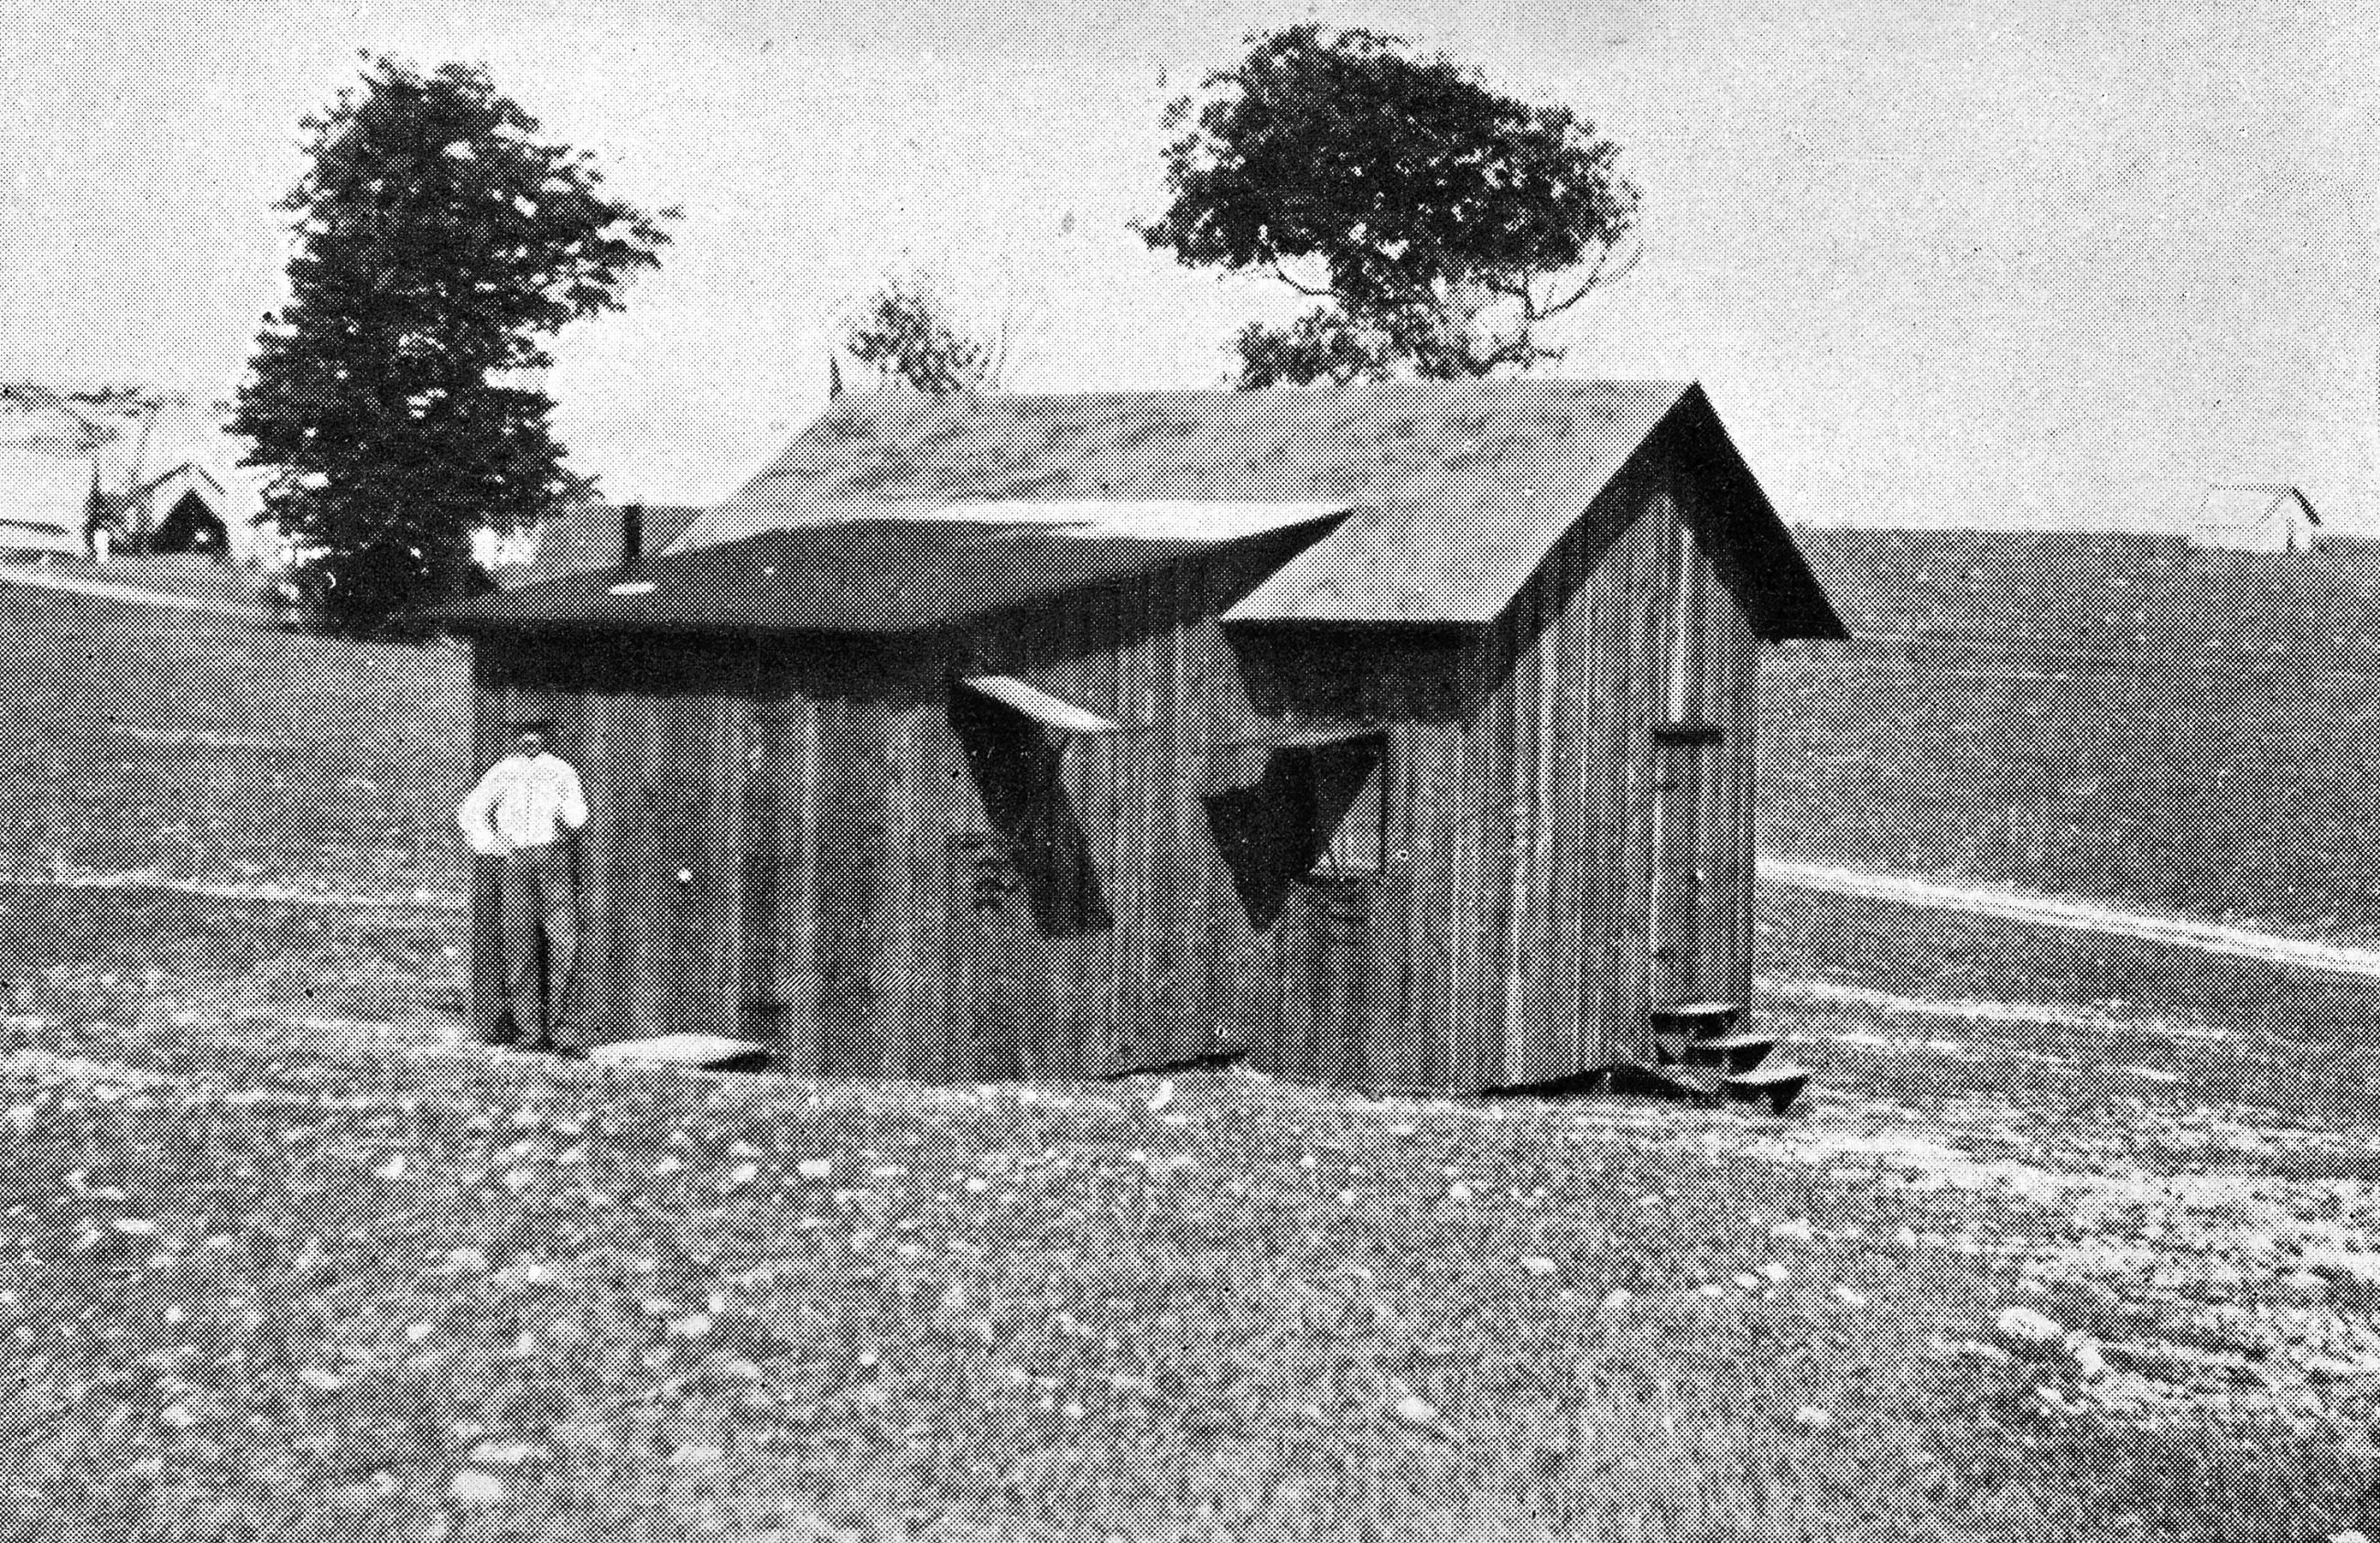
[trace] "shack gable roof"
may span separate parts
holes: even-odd
[[[894,390],[844,395],[745,489],[698,517],[671,550],[685,553],[783,528],[851,518],[855,509],[944,505],[959,501],[1160,501],[1329,503],[1355,512],[1235,607],[1229,619],[1246,624],[1484,624],[1501,613],[1568,529],[1658,431],[1679,434],[1685,453],[1717,478],[1719,529],[1704,533],[1737,550],[1755,626],[1767,638],[1842,636],[1841,626],[1779,517],[1732,445],[1699,386],[1678,382],[1526,381],[1378,384],[1324,390],[1218,391],[1044,396],[931,396]]]
[[[810,632],[889,635],[921,632],[972,617],[1023,607],[1145,572],[1247,536],[1122,535],[1077,521],[970,517],[937,519],[882,514],[771,530],[653,558],[632,570],[608,569],[570,575],[479,596],[427,614],[428,619],[465,631],[571,628],[698,633]],[[1341,511],[1328,505],[1308,509],[1301,522],[1263,528],[1258,536],[1324,529]]]

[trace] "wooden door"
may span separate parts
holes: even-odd
[[[1704,985],[1706,876],[1704,866],[1703,796],[1718,735],[1716,728],[1700,724],[1667,726],[1656,732],[1651,810],[1653,863],[1650,929],[1653,1003],[1662,1005],[1697,1000]]]
[[[1713,578],[1674,501],[1663,500],[1669,525],[1663,579],[1657,602],[1663,607],[1661,698],[1653,728],[1649,907],[1651,1003],[1657,1007],[1698,1000],[1706,984],[1706,887],[1705,812],[1722,735],[1708,699],[1710,594]]]

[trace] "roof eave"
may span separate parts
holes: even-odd
[[[1227,631],[1252,635],[1285,631],[1359,633],[1369,635],[1446,635],[1451,637],[1473,637],[1492,626],[1492,619],[1470,617],[1352,616],[1300,616],[1269,614],[1236,615],[1226,613],[1220,620]]]
[[[456,616],[430,612],[413,614],[406,619],[417,625],[476,640],[483,638],[571,637],[662,637],[760,639],[831,639],[844,646],[877,641],[891,644],[921,640],[947,629],[951,624],[938,620],[903,627],[839,627],[817,625],[788,626],[729,618],[674,616],[650,617],[593,616]]]

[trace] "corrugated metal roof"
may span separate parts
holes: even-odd
[[[686,552],[787,527],[841,520],[890,504],[905,513],[975,502],[1324,503],[1354,509],[1329,538],[1293,561],[1232,612],[1232,620],[1254,624],[1484,624],[1502,611],[1563,534],[1657,431],[1672,424],[1722,486],[1720,538],[1742,549],[1755,623],[1767,637],[1841,637],[1841,625],[1698,387],[1679,382],[1527,381],[1377,384],[1339,389],[969,397],[889,391],[844,395],[745,489],[694,520],[673,550]]]
[[[613,567],[496,591],[425,614],[425,618],[463,631],[573,628],[719,633],[783,632],[896,634],[924,631],[973,616],[1011,610],[1142,572],[1219,545],[1215,540],[1083,535],[1043,522],[923,519],[892,516],[795,527],[657,557],[628,572]],[[1318,537],[1333,515],[1266,536],[1294,545],[1302,530]]]

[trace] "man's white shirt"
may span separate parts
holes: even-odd
[[[548,752],[535,756],[509,755],[490,768],[458,809],[458,821],[476,852],[495,855],[552,844],[565,827],[574,831],[584,826],[589,816],[578,773],[568,762]]]

